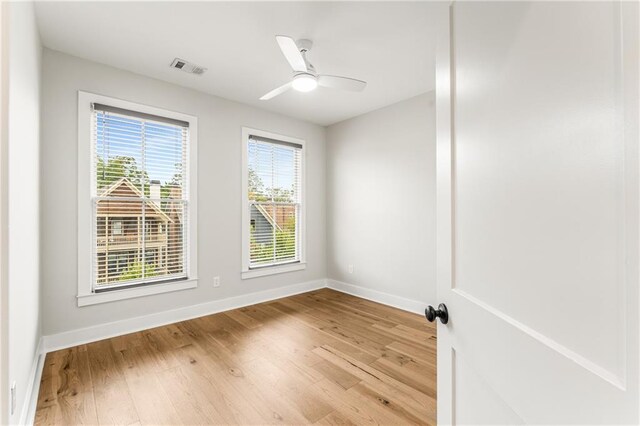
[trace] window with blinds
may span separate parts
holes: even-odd
[[[93,228],[92,279],[94,292],[187,278],[187,249],[189,196],[187,181],[187,155],[189,140],[189,123],[182,121],[94,103],[92,107],[92,220]]]
[[[283,141],[250,135],[247,144],[247,182],[248,212],[244,217],[249,219],[249,242],[249,263],[248,268],[253,269],[296,262],[300,262],[300,242],[302,186],[302,145]]]

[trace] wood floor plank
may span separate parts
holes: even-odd
[[[427,395],[368,365],[360,362],[346,354],[341,353],[334,348],[324,346],[316,349],[317,353],[324,357],[329,361],[341,367],[359,378],[392,397],[397,401],[402,401],[404,405],[409,406],[423,417],[428,418],[430,413],[428,409],[433,403],[433,399]]]
[[[435,353],[431,355],[434,359],[414,357],[410,355],[393,349],[390,345],[381,359],[383,359],[395,364],[409,368],[414,368],[423,371],[436,372],[436,366],[434,362],[435,358]]]
[[[41,415],[40,424],[59,424],[68,421],[78,424],[88,424],[97,423],[97,415],[93,392],[87,352],[84,348],[76,347],[52,353],[46,362],[41,382],[41,390],[38,404],[45,408]]]
[[[323,292],[315,296],[323,301],[315,307],[326,312],[334,313],[341,316],[346,316],[364,321],[370,324],[377,324],[389,327],[395,326],[398,323],[383,319],[379,316],[373,315],[356,309],[352,309],[338,303],[334,296],[335,296],[332,292],[327,293]]]
[[[204,392],[209,388],[211,384],[185,372],[182,367],[176,367],[159,373],[159,381],[166,392],[171,392],[173,405],[178,408],[178,413],[181,420],[181,424],[225,424],[226,420],[209,399]]]
[[[209,369],[215,383],[223,385],[223,389],[237,399],[239,395],[254,408],[261,416],[260,424],[299,424],[306,423],[306,419],[295,409],[281,399],[275,397],[271,388],[256,385],[256,379],[247,368],[247,361],[239,362],[240,358],[207,333],[207,327],[201,328],[196,321],[180,323],[195,340],[193,347],[194,352],[189,353],[189,362],[195,361],[199,362]],[[254,360],[255,356],[249,356],[248,360]]]
[[[406,327],[400,327],[399,325],[391,328],[382,327],[377,325],[372,325],[374,329],[383,331],[393,336],[398,340],[407,341],[411,344],[432,348],[436,348],[436,340],[431,338],[430,334],[417,332],[417,330]]]
[[[328,396],[336,407],[336,411],[353,422],[357,424],[390,425],[405,424],[409,423],[408,419],[398,417],[396,413],[388,409],[383,408],[380,404],[374,403],[358,392],[352,392],[343,389],[336,384],[326,380],[314,385]],[[424,424],[427,424],[426,419]]]
[[[256,328],[261,326],[261,322],[255,319],[243,311],[237,310],[232,311],[226,312],[226,315],[241,324],[248,328]]]
[[[263,380],[263,385],[267,386],[284,398],[292,402],[308,422],[313,423],[335,410],[327,401],[325,397],[312,386],[312,382],[307,381],[305,377],[294,374],[286,374],[269,360],[263,358],[254,360],[248,368],[253,372],[253,377],[261,377]]]
[[[336,426],[342,425],[347,426],[356,426],[358,423],[353,422],[346,416],[338,411],[334,411],[313,424],[319,425]]]
[[[315,308],[310,308],[305,305],[296,302],[290,298],[281,298],[283,299],[278,299],[274,301],[268,302],[265,304],[271,305],[273,304],[284,303],[291,309],[299,312],[303,312],[307,310],[313,309]]]
[[[385,344],[379,343],[367,337],[365,332],[355,325],[344,326],[335,321],[327,320],[318,318],[317,313],[312,311],[299,314],[298,318],[302,318],[309,325],[341,342],[346,343],[376,358],[380,357],[384,351],[386,344],[390,343],[394,340],[388,340]]]
[[[401,354],[408,356],[415,360],[419,360],[419,361],[424,363],[433,365],[435,368],[436,362],[436,357],[437,353],[436,348],[426,348],[401,342],[394,342],[386,346],[390,349]]]
[[[332,381],[341,386],[345,390],[361,382],[361,379],[328,361],[325,360],[313,366],[313,368],[320,372],[324,378]]]
[[[191,379],[193,384],[191,394],[201,393],[203,399],[211,403],[218,413],[222,415],[225,424],[256,424],[261,421],[261,417],[249,400],[228,383],[229,374],[218,374],[223,372],[218,364],[207,362],[208,358],[193,345],[181,347],[179,351],[181,358],[183,372]]]
[[[36,425],[70,424],[85,425],[233,424],[346,425],[436,424],[436,329],[420,316],[328,289],[322,289],[281,299],[151,329],[47,354],[42,375],[35,420]]]
[[[142,332],[144,344],[148,349],[159,369],[164,370],[177,367],[179,365],[170,345],[163,336],[157,329],[153,329]]]
[[[372,362],[379,357],[379,352],[375,355],[370,354],[354,343],[335,336],[331,333],[321,330],[321,326],[315,318],[307,316],[307,312],[298,312],[289,315],[290,319],[283,319],[283,321],[293,321],[289,323],[289,330],[296,330],[300,332],[298,337],[305,341],[300,343],[311,349],[327,344],[362,361],[367,363]],[[274,304],[277,309],[280,309]]]
[[[424,410],[417,409],[411,404],[407,403],[407,400],[379,387],[366,382],[363,382],[348,390],[348,392],[354,392],[361,395],[373,405],[378,404],[380,408],[397,417],[405,423],[416,424],[435,424],[435,411],[431,412]]]
[[[335,302],[346,309],[361,311],[386,320],[399,324],[410,325],[418,329],[433,329],[436,327],[432,324],[424,321],[424,317],[384,305],[343,293],[333,295]],[[326,291],[331,292],[331,290]]]
[[[179,424],[180,418],[171,401],[170,394],[167,394],[156,373],[162,371],[147,347],[140,345],[125,347],[116,353],[116,362],[122,370],[141,424],[146,425],[169,424]]]
[[[109,339],[88,344],[88,350],[90,369],[92,379],[98,419],[99,424],[107,424],[128,425],[139,422],[139,417],[122,372],[118,367],[114,358],[112,349]]]
[[[436,397],[436,390],[434,384],[436,381],[436,372],[430,368],[417,368],[416,364],[407,364],[402,366],[382,358],[368,365],[379,371],[384,373],[398,381],[403,383],[415,389],[424,394],[434,398]]]

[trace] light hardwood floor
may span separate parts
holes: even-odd
[[[274,301],[109,339],[47,354],[37,407],[36,424],[384,424],[435,424],[436,396],[436,329],[422,317],[328,289],[323,289]]]

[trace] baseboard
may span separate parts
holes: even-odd
[[[417,314],[424,314],[424,311],[427,306],[427,303],[413,300],[370,289],[355,285],[331,279],[327,279],[327,287],[338,291],[379,303]]]
[[[327,287],[342,292],[417,314],[423,314],[427,304],[398,296],[331,279],[321,279],[233,297],[180,308],[172,310],[94,326],[42,337],[40,347],[40,353],[44,354],[54,351],[109,338],[165,325],[177,322],[230,310]]]
[[[243,295],[217,300],[158,313],[89,327],[43,337],[42,351],[45,353],[122,335],[221,312],[298,294],[326,287],[326,281],[321,279]]]
[[[34,358],[23,405],[20,413],[19,422],[20,425],[32,425],[35,420],[35,415],[40,385],[40,381],[44,364],[45,355],[43,352],[43,339],[40,337]]]

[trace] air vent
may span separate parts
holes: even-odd
[[[207,69],[198,65],[189,62],[179,58],[175,58],[171,64],[171,67],[175,68],[188,73],[199,75],[203,74]]]

